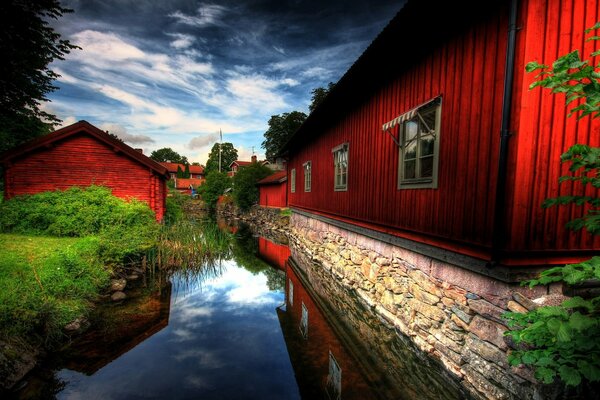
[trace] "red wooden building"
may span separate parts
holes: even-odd
[[[278,244],[259,236],[259,248],[258,253],[260,258],[267,262],[270,265],[281,270],[285,270],[285,266],[287,261],[290,256],[290,248],[286,245]]]
[[[554,95],[540,89],[528,90],[534,76],[525,72],[525,63],[535,60],[547,64],[576,48],[586,55],[595,50],[595,42],[585,42],[584,30],[600,19],[598,0],[551,1],[547,0],[519,0],[490,2],[470,1],[459,6],[454,2],[409,0],[301,127],[285,148],[289,158],[289,205],[297,213],[474,270],[512,280],[515,267],[560,264],[589,257],[600,249],[600,239],[582,231],[574,233],[563,228],[567,221],[584,213],[577,207],[540,208],[545,198],[572,193],[569,184],[558,185],[558,178],[568,170],[559,162],[560,156],[570,145],[580,142],[600,147],[600,120],[567,118],[564,96]]]
[[[0,162],[4,168],[5,198],[9,199],[15,196],[25,194],[33,194],[44,191],[63,190],[73,186],[101,185],[110,188],[114,195],[125,199],[132,197],[147,203],[155,213],[157,220],[161,220],[165,210],[167,169],[143,154],[111,136],[85,121],[80,121],[74,124],[56,131],[48,135],[38,138],[1,155]]]
[[[183,164],[167,162],[160,162],[160,164],[167,168],[171,179],[176,179],[179,168],[184,173],[186,166]],[[189,165],[190,179],[204,179],[204,167],[197,165]]]
[[[278,171],[256,183],[259,188],[260,197],[259,198],[259,205],[265,207],[277,207],[282,208],[287,207],[287,171]]]

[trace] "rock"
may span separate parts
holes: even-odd
[[[0,340],[0,389],[11,389],[16,383],[23,379],[28,372],[35,367],[37,358],[39,353],[38,349],[21,340],[10,339],[6,341]],[[0,394],[4,391],[0,390]]]
[[[350,259],[354,264],[358,265],[362,264],[363,260],[364,260],[364,256],[358,252],[354,252],[354,251],[350,253]]]
[[[111,300],[117,302],[115,301],[120,301],[126,299],[127,296],[124,292],[120,291],[115,291],[111,296]]]
[[[442,291],[426,274],[419,270],[411,270],[409,273],[410,278],[416,282],[423,290],[438,297],[442,297]]]
[[[527,309],[528,310],[532,310],[538,308],[539,306],[531,300],[525,296],[518,292],[514,292],[512,296],[515,301],[523,307]]]
[[[377,257],[375,261],[375,263],[379,265],[380,266],[388,266],[392,263],[391,262],[388,258],[384,257]]]
[[[471,309],[485,318],[501,323],[505,323],[501,315],[506,311],[501,308],[494,305],[483,299],[475,300],[468,300],[468,304]]]
[[[469,326],[469,331],[475,334],[479,338],[495,345],[502,350],[506,350],[508,347],[504,340],[504,333],[507,329],[506,327],[496,322],[484,318],[478,315],[476,315]]]
[[[563,301],[567,299],[568,298],[560,294],[549,294],[551,295],[547,295],[534,299],[533,302],[539,306],[556,306],[560,305]]]
[[[469,325],[458,317],[457,315],[453,313],[451,316],[451,321],[455,323],[459,329],[460,328],[461,330],[468,331],[469,329]]]
[[[465,341],[464,352],[469,350],[477,354],[484,359],[505,368],[508,367],[507,357],[506,353],[502,351],[495,346],[485,341],[481,340],[472,334],[469,334]]]
[[[110,283],[110,289],[112,292],[123,291],[126,286],[128,280],[124,279],[112,279]]]
[[[130,274],[132,275],[129,275],[125,278],[129,281],[137,280],[139,279],[139,275],[135,274]]]
[[[481,298],[481,297],[473,293],[466,293],[465,297],[468,299],[475,300],[477,300]]]
[[[423,291],[419,286],[415,284],[411,284],[409,287],[409,291],[413,294],[416,299],[425,303],[429,304],[434,305],[438,303],[440,299],[436,296],[427,292]]]
[[[89,323],[86,318],[80,317],[81,318],[77,318],[73,321],[65,325],[63,329],[67,332],[77,332],[82,330],[89,326]]]
[[[508,310],[512,312],[523,313],[527,313],[529,310],[522,306],[518,303],[512,300],[509,300],[507,306]]]
[[[462,370],[464,374],[466,380],[470,383],[481,393],[488,399],[504,400],[510,398],[510,394],[506,391],[500,388],[493,384],[489,381],[482,375],[471,367],[469,364],[464,365]]]
[[[456,305],[451,308],[451,309],[454,314],[462,321],[466,324],[470,323],[472,319],[472,316],[468,314],[461,309],[457,306]]]
[[[439,308],[422,302],[415,299],[410,299],[407,303],[410,309],[418,312],[428,318],[438,321],[443,321],[446,317],[445,313]]]

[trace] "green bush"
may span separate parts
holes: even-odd
[[[118,264],[138,257],[154,245],[158,234],[158,227],[154,214],[147,204],[136,200],[125,201],[112,195],[109,189],[97,186],[85,188],[74,187],[64,191],[54,191],[16,197],[0,205],[0,231],[4,232],[65,237],[97,236],[98,244],[97,248],[98,254],[103,261],[110,264]]]
[[[181,193],[175,190],[171,190],[166,200],[166,211],[163,220],[165,224],[172,224],[183,219],[184,217],[184,207],[187,202],[192,200],[189,196],[182,195]]]
[[[219,196],[223,195],[226,189],[231,188],[231,178],[229,178],[225,172],[212,171],[208,173],[205,183],[199,187],[198,192],[201,197],[210,211],[214,211],[218,200]]]

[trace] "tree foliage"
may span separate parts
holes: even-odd
[[[282,147],[306,120],[307,115],[302,112],[296,111],[292,111],[292,112],[279,115],[272,115],[268,122],[269,127],[264,136],[264,140],[261,145],[265,150],[266,158],[272,162]]]
[[[233,180],[233,196],[235,204],[242,210],[246,210],[259,201],[259,191],[256,185],[257,182],[273,173],[271,169],[259,163],[252,163],[251,165],[240,169],[234,177]]]
[[[3,0],[0,4],[0,52],[2,59],[0,66],[0,153],[30,139],[50,132],[60,120],[55,116],[41,109],[41,104],[47,101],[47,95],[57,89],[52,83],[59,75],[50,69],[49,65],[56,59],[62,60],[66,54],[78,47],[63,39],[49,24],[48,20],[60,18],[64,14],[73,11],[60,6],[59,0]]]
[[[311,103],[309,106],[309,112],[312,113],[331,91],[335,85],[333,82],[329,82],[327,87],[319,87],[312,90],[311,95],[312,93]]]
[[[238,159],[238,154],[237,149],[234,148],[233,144],[229,142],[225,142],[220,145],[219,143],[215,143],[212,148],[209,154],[205,169],[205,173],[207,174],[212,171],[219,171],[219,146],[221,146],[221,171],[224,172],[229,170],[230,164]]]
[[[577,386],[584,382],[600,382],[600,296],[587,300],[580,297],[574,297],[557,306],[546,306],[524,313],[505,313],[510,329],[507,333],[520,347],[509,355],[511,365],[524,364],[534,366],[536,377],[546,383],[551,383],[558,377],[567,385]],[[555,60],[551,67],[535,62],[527,63],[526,72],[540,71],[529,88],[544,87],[555,93],[566,93],[566,105],[575,104],[568,115],[577,114],[578,120],[586,116],[600,117],[600,64],[592,66],[588,60],[581,60],[577,50]],[[587,188],[600,189],[600,149],[577,143],[561,156],[561,162],[570,163],[569,174],[560,178],[558,182],[579,182],[580,193],[548,199],[544,202],[543,207],[570,205],[585,206],[587,211],[583,217],[571,220],[566,227],[575,230],[584,229],[595,235],[600,235],[600,198],[586,195]],[[587,261],[549,269],[541,273],[539,278],[526,282],[530,287],[558,282],[575,285],[594,279],[600,279],[600,257],[596,256]],[[600,29],[600,22],[585,32]],[[600,36],[593,36],[587,40],[600,40]],[[600,51],[590,53],[591,57],[600,55]]]
[[[201,197],[210,211],[214,211],[218,200],[219,196],[223,195],[226,189],[231,188],[231,178],[226,175],[228,174],[224,172],[220,172],[216,171],[211,171],[207,174],[205,183],[199,187],[198,192]]]
[[[183,174],[183,178],[190,178],[190,173],[189,164],[186,164],[185,167]]]
[[[158,162],[167,162],[184,164],[188,164],[188,161],[186,157],[179,154],[170,148],[163,148],[156,150],[151,153],[150,158]]]

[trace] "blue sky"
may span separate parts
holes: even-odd
[[[74,51],[51,66],[61,76],[56,83],[60,89],[50,95],[45,108],[59,117],[67,125],[82,119],[121,137],[130,145],[144,149],[145,154],[162,147],[170,147],[190,160],[205,163],[210,149],[217,140],[219,128],[223,133],[223,140],[232,142],[239,152],[240,159],[249,159],[253,148],[261,159],[265,152],[260,146],[271,115],[297,110],[307,112],[312,89],[338,80],[401,7],[402,0],[349,1],[249,0],[204,2],[191,0],[63,0],[62,5],[75,10],[54,23],[55,29],[83,49]]]

